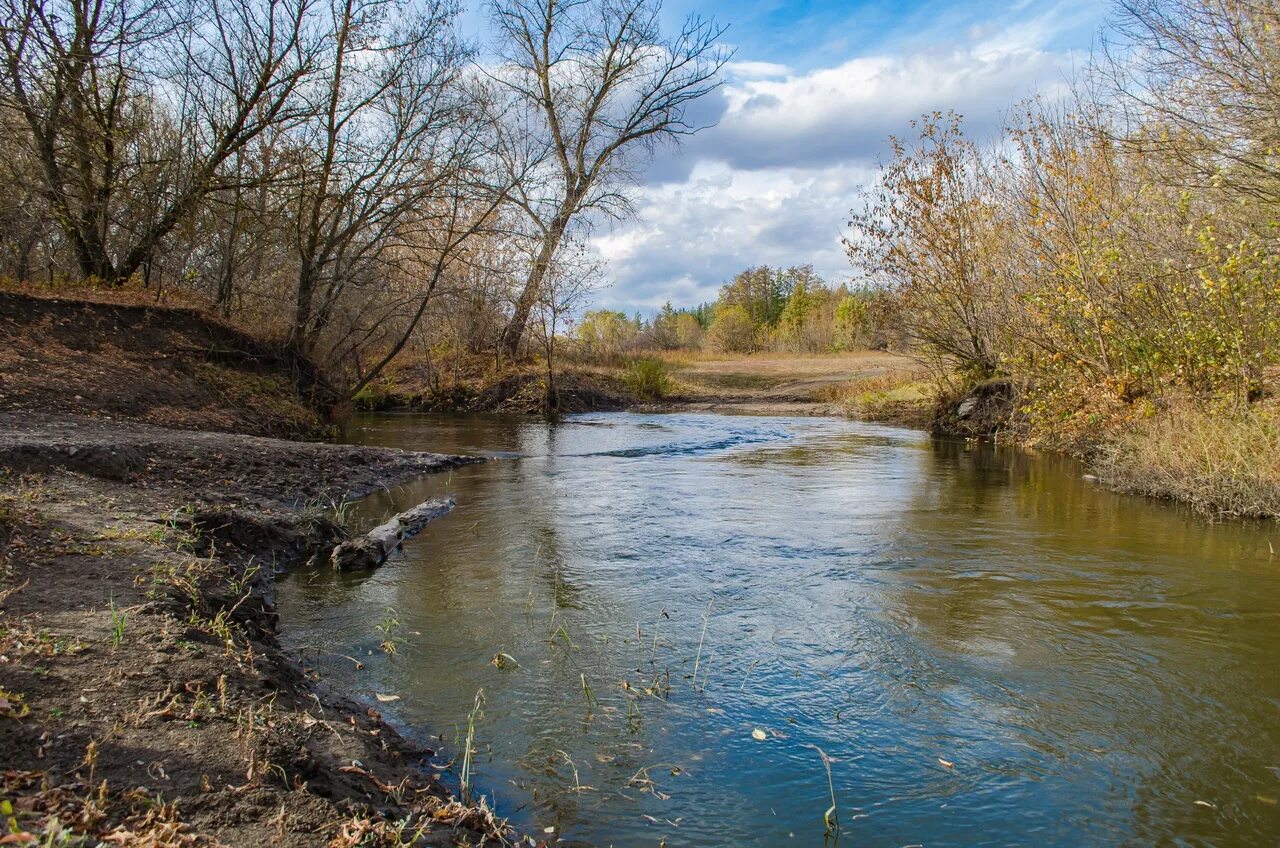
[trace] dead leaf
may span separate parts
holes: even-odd
[[[763,730],[759,728],[755,728],[752,732],[752,736],[755,740],[760,741],[765,741],[767,738],[767,733]]]

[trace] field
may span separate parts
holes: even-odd
[[[904,386],[914,387],[924,376],[919,364],[908,357],[881,351],[858,351],[848,353],[811,355],[768,353],[734,356],[702,355],[694,359],[671,358],[672,375],[677,385],[677,394],[682,403],[712,411],[763,414],[839,414],[863,411],[857,399],[868,393],[887,394],[901,392]]]

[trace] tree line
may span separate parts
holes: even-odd
[[[845,243],[854,282],[832,287],[806,267],[745,269],[722,287],[716,301],[689,311],[667,307],[650,321],[605,311],[589,313],[578,329],[584,349],[612,355],[638,349],[675,348],[740,353],[762,350],[812,352],[883,346],[912,354],[932,366],[947,393],[958,394],[991,379],[1011,383],[1019,396],[1016,412],[1035,438],[1069,444],[1098,444],[1118,430],[1186,402],[1221,413],[1251,415],[1273,394],[1280,363],[1280,7],[1263,0],[1121,0],[1093,65],[1072,81],[1066,95],[1034,97],[1011,110],[997,139],[969,137],[961,115],[938,111],[921,116],[904,136],[891,139],[888,155],[847,220]],[[1276,433],[1274,424],[1259,420],[1258,432]]]
[[[579,353],[593,359],[616,360],[642,351],[673,350],[739,354],[758,352],[831,353],[889,346],[894,335],[883,322],[882,293],[871,287],[852,288],[847,281],[834,285],[821,278],[810,264],[777,269],[766,265],[752,267],[738,273],[720,288],[716,301],[678,309],[667,303],[650,319],[605,308],[587,312],[575,327]]]
[[[1021,408],[1035,433],[1058,441],[1089,440],[1118,423],[1154,415],[1181,398],[1244,409],[1267,394],[1267,378],[1280,359],[1280,54],[1280,6],[1254,0],[1124,0],[1101,57],[1064,99],[1034,98],[1010,115],[999,144],[979,144],[966,136],[960,115],[933,113],[913,124],[911,137],[893,140],[891,155],[851,219],[846,247],[857,272],[884,292],[890,321],[912,351],[967,385],[997,377],[1011,379],[1024,390]]]

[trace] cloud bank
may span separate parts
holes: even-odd
[[[1003,115],[1022,97],[1064,85],[1079,57],[1069,51],[1042,47],[1054,37],[1056,8],[1050,14],[1002,27],[987,22],[943,43],[853,57],[835,66],[796,73],[787,65],[738,57],[725,68],[725,85],[699,105],[697,119],[715,125],[688,140],[680,151],[664,151],[646,171],[637,198],[637,217],[596,231],[590,242],[607,264],[614,285],[597,295],[596,304],[648,313],[668,300],[683,306],[714,298],[719,285],[742,268],[758,264],[785,265],[811,263],[830,281],[850,276],[839,240],[849,211],[857,202],[859,188],[872,178],[889,136],[909,133],[909,121],[928,111],[953,109],[965,116],[967,129],[979,138],[993,136]]]

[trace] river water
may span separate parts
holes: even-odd
[[[317,663],[325,678],[368,700],[423,743],[433,736],[442,763],[459,753],[478,690],[485,701],[475,724],[474,784],[500,812],[539,837],[607,846],[809,846],[822,844],[832,793],[822,753],[828,756],[843,844],[862,846],[1276,845],[1280,837],[1280,563],[1277,526],[1207,522],[1176,507],[1100,491],[1069,461],[926,437],[914,431],[839,420],[618,413],[573,416],[555,425],[526,419],[387,415],[358,419],[348,436],[359,443],[498,456],[494,462],[422,479],[362,501],[353,517],[368,525],[433,495],[454,493],[459,505],[378,572],[356,576],[301,571],[280,582],[283,641]],[[395,657],[378,650],[385,620],[394,619]]]

